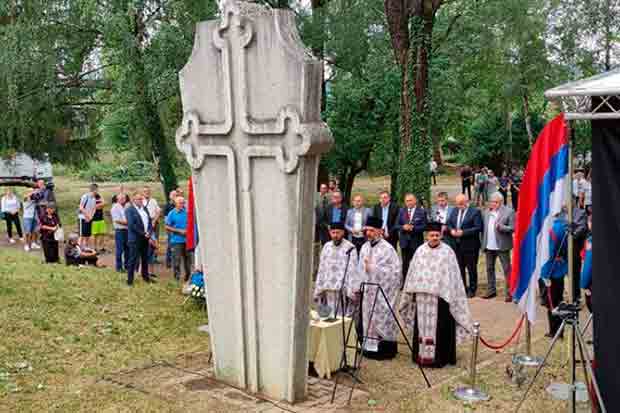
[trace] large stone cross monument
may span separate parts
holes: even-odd
[[[322,63],[312,57],[300,42],[292,12],[237,1],[224,1],[220,19],[197,24],[193,54],[180,74],[184,119],[177,132],[176,143],[192,167],[196,193],[201,257],[207,271],[209,319],[216,377],[237,386],[276,398],[293,402],[305,397],[307,365],[306,348],[313,235],[314,199],[319,156],[331,146],[331,134],[320,118],[321,80]]]

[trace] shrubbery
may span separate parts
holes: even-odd
[[[157,170],[155,166],[152,162],[144,161],[135,161],[124,164],[119,164],[115,165],[107,162],[91,162],[88,167],[79,171],[78,174],[79,179],[95,182],[99,182],[112,181],[116,182],[137,181],[153,181],[158,180]]]

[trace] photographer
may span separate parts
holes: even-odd
[[[545,337],[554,337],[561,324],[561,318],[552,314],[552,310],[558,306],[563,299],[564,287],[564,278],[568,271],[567,251],[568,241],[567,237],[568,225],[564,208],[563,211],[556,215],[554,222],[550,231],[549,244],[549,261],[544,264],[541,270],[541,277],[546,287],[546,292],[545,303],[547,310],[549,325],[549,331]]]
[[[590,234],[585,244],[584,253],[583,263],[581,275],[581,287],[584,291],[585,295],[585,300],[589,311],[592,312],[592,265],[592,217],[591,214],[588,218],[588,229],[590,230]]]

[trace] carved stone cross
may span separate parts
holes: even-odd
[[[189,61],[180,74],[184,118],[176,137],[177,146],[185,155],[192,168],[196,190],[201,260],[206,265],[209,317],[216,376],[237,386],[293,402],[305,396],[307,363],[306,348],[313,237],[314,201],[319,154],[328,150],[332,140],[329,130],[320,118],[321,79],[322,63],[313,58],[300,42],[291,11],[269,9],[255,4],[227,1],[222,7],[220,21],[201,22],[197,25],[194,49]]]

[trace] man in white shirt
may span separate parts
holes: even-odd
[[[152,238],[155,240],[158,240],[159,234],[159,219],[161,214],[161,210],[156,199],[152,198],[151,193],[150,187],[146,186],[143,189],[144,202],[144,206],[148,213],[152,222],[153,230]],[[149,247],[149,257],[150,273],[153,274],[152,268],[153,264],[155,264],[157,260],[156,250],[151,244]]]
[[[434,222],[442,224],[442,236],[446,235],[447,226],[447,222],[453,208],[448,204],[448,194],[445,192],[441,192],[437,194],[436,203],[432,206],[430,211],[429,222]]]
[[[111,216],[115,233],[115,268],[117,272],[122,272],[127,269],[128,259],[128,233],[127,220],[125,214],[125,207],[129,200],[128,195],[124,193],[122,193],[113,197],[113,205],[111,209]]]
[[[504,273],[505,281],[505,301],[509,303],[512,299],[509,290],[509,279],[511,271],[510,252],[513,246],[512,240],[514,229],[514,212],[509,208],[503,205],[503,195],[497,192],[490,195],[489,205],[489,209],[483,213],[483,217],[484,223],[482,237],[482,247],[486,257],[487,277],[488,279],[487,294],[482,298],[489,299],[497,296],[496,283],[495,264],[498,257]]]
[[[363,206],[364,202],[363,198],[360,194],[353,196],[353,208],[349,209],[345,220],[345,227],[349,234],[349,239],[355,246],[359,254],[359,252],[362,246],[366,241],[366,237],[364,231],[368,217],[371,215],[371,210]]]
[[[430,163],[429,161],[429,166],[431,178],[433,182],[433,185],[437,185],[436,177],[437,173],[438,166],[436,161],[433,159],[431,159]]]
[[[83,248],[92,248],[91,244],[92,236],[92,222],[96,209],[96,201],[95,194],[98,188],[97,184],[92,183],[90,186],[89,191],[82,195],[80,201],[78,214],[79,228],[79,245]]]
[[[572,185],[573,198],[575,203],[580,207],[583,208],[583,204],[585,193],[585,189],[587,182],[584,177],[583,171],[577,171],[573,180]]]

